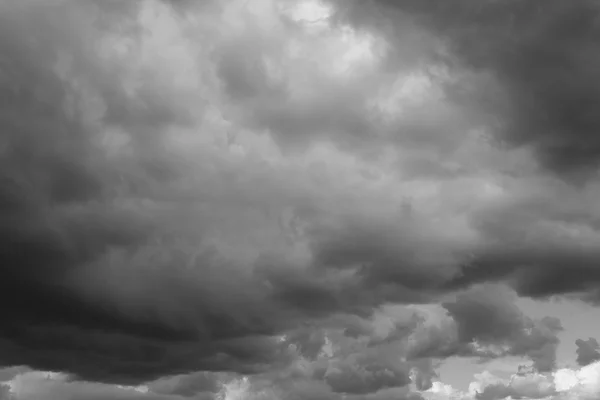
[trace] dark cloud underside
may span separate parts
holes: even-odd
[[[555,318],[530,319],[514,303],[519,295],[540,298],[575,293],[592,302],[598,294],[599,188],[594,176],[600,145],[594,135],[598,122],[594,110],[598,100],[598,4],[590,0],[330,1],[335,7],[329,26],[307,28],[270,2],[64,1],[14,1],[0,3],[0,314],[0,364],[68,373],[69,380],[52,386],[53,393],[80,388],[81,380],[125,384],[148,383],[152,396],[209,398],[236,388],[274,398],[368,400],[419,399],[437,377],[437,361],[456,356],[489,359],[507,356],[527,357],[540,373],[554,370],[561,322]],[[589,364],[599,359],[596,341],[577,341],[579,364]],[[480,395],[493,398],[522,392],[509,385],[495,385]]]

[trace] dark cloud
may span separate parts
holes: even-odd
[[[303,276],[296,279],[278,277],[282,300],[304,307],[300,299],[310,299],[315,309],[332,309],[354,302],[367,310],[380,301],[429,302],[442,292],[466,288],[475,282],[503,281],[515,288],[520,295],[541,297],[590,289],[594,285],[597,245],[582,245],[584,235],[597,229],[597,216],[586,199],[594,195],[556,179],[536,176],[550,171],[564,177],[567,172],[582,171],[584,161],[567,163],[561,152],[573,150],[575,135],[562,135],[569,130],[567,120],[580,118],[575,110],[556,122],[563,104],[573,104],[568,83],[547,85],[538,70],[553,73],[536,53],[546,51],[569,60],[570,36],[550,47],[556,29],[585,3],[581,1],[564,6],[555,1],[543,7],[506,2],[477,3],[466,1],[449,6],[440,2],[404,2],[339,2],[334,21],[351,23],[388,38],[391,47],[386,66],[404,72],[452,58],[451,73],[460,77],[457,86],[449,88],[445,101],[406,106],[408,117],[387,127],[373,121],[363,102],[375,89],[394,84],[383,66],[378,65],[380,77],[364,85],[351,81],[321,81],[322,75],[309,76],[306,85],[308,100],[294,92],[297,85],[295,71],[288,71],[290,82],[274,79],[264,58],[287,58],[283,36],[298,34],[274,15],[273,26],[280,34],[265,38],[262,30],[226,45],[218,55],[220,76],[243,123],[269,130],[283,148],[286,141],[317,142],[324,139],[351,153],[371,154],[366,148],[391,147],[410,150],[400,156],[402,173],[414,177],[428,176],[451,181],[483,169],[509,176],[498,177],[506,196],[481,207],[466,201],[458,213],[468,209],[467,223],[479,239],[440,233],[442,223],[432,224],[427,219],[385,214],[380,220],[367,211],[364,216],[353,209],[338,219],[323,217],[332,210],[313,210],[316,215],[306,218],[311,249],[319,266],[355,272],[358,278],[345,293]],[[448,157],[467,142],[476,147],[476,156],[486,159],[451,173],[424,173],[428,163],[444,170],[438,157],[420,159],[424,153]],[[480,126],[496,135],[497,141],[511,146],[498,146],[500,165],[479,153],[487,148],[464,132]],[[508,159],[514,146],[527,152],[532,147],[546,170],[527,162],[517,167]],[[330,88],[331,97],[311,97],[311,87]],[[490,102],[492,109],[479,109]],[[513,17],[524,13],[532,18]]]
[[[597,127],[594,110],[600,92],[595,84],[598,60],[593,49],[597,46],[599,9],[595,1],[581,0],[567,3],[560,1],[492,1],[484,3],[472,0],[449,3],[442,1],[421,2],[417,0],[393,1],[382,0],[365,4],[358,2],[337,2],[339,18],[384,31],[391,40],[400,40],[398,32],[403,25],[400,21],[411,19],[443,38],[451,56],[463,67],[488,75],[499,84],[501,89],[487,92],[486,98],[475,98],[481,104],[488,104],[485,110],[501,121],[497,134],[500,141],[518,146],[530,146],[535,149],[542,164],[553,171],[563,173],[587,170],[597,165],[597,146],[593,133]],[[460,82],[461,96],[471,95],[468,82]]]
[[[577,363],[581,366],[585,366],[597,361],[600,360],[600,346],[595,338],[590,338],[586,340],[577,339],[575,343],[577,347],[576,351],[577,355]]]
[[[409,352],[412,358],[427,357],[447,358],[454,355],[481,357],[485,359],[512,355],[529,357],[538,371],[543,372],[551,371],[555,368],[556,351],[559,341],[557,334],[563,329],[559,320],[552,317],[545,317],[540,320],[534,320],[524,314],[515,303],[516,294],[504,286],[492,285],[479,285],[457,295],[455,299],[442,304],[451,320],[444,320],[439,324],[420,329],[425,331],[417,337]]]
[[[552,0],[540,15],[526,8],[532,26],[513,15],[514,32],[505,37],[500,26],[509,19],[512,2],[481,5],[476,18],[469,13],[476,3],[458,2],[455,11],[431,8],[437,2],[372,2],[401,11],[403,40],[404,60],[391,50],[386,61],[376,57],[346,74],[310,66],[346,43],[332,33],[318,46],[312,35],[299,61],[288,54],[289,42],[301,38],[300,25],[275,13],[270,5],[243,13],[212,3],[177,2],[177,14],[164,2],[57,2],[46,6],[32,0],[0,4],[0,131],[0,313],[0,363],[69,373],[71,389],[84,381],[149,384],[156,398],[183,396],[213,397],[240,374],[251,374],[250,390],[264,381],[276,382],[271,395],[293,399],[419,399],[408,386],[427,391],[436,375],[436,360],[452,356],[479,357],[528,356],[541,372],[554,368],[560,320],[527,318],[514,304],[515,294],[498,286],[473,284],[501,281],[523,295],[538,297],[590,289],[597,281],[594,199],[598,189],[576,187],[543,174],[579,171],[593,161],[594,146],[579,145],[595,125],[586,112],[595,95],[576,95],[574,87],[596,73],[572,61],[566,48],[581,37],[569,36],[548,48],[569,15],[582,19],[581,30],[587,29],[587,15],[575,15],[583,0],[564,7]],[[483,144],[463,133],[490,120],[451,87],[449,100],[432,99],[406,106],[407,117],[389,122],[365,105],[396,83],[395,69],[403,73],[435,60],[429,57],[445,40],[467,78],[459,82],[470,90],[474,77],[499,88],[497,137],[515,147],[532,147],[546,170],[527,169],[527,178],[514,177],[495,191],[491,178],[475,176],[473,169],[512,165],[512,160],[489,161]],[[429,325],[419,312],[381,310],[382,304],[432,304],[458,292],[456,299],[442,303],[445,316],[439,324]],[[375,13],[349,1],[352,21],[399,41],[398,33]],[[485,149],[500,159],[512,149]],[[328,68],[345,58],[344,53],[325,60]],[[569,50],[580,57],[591,40]],[[479,32],[482,42],[472,46],[473,32]],[[399,159],[385,164],[388,149]],[[278,76],[288,67],[289,82]],[[472,164],[451,165],[459,158]],[[563,76],[562,68],[580,75]]]
[[[453,302],[444,303],[443,306],[457,323],[458,329],[458,339],[463,342],[471,342],[476,339],[486,342],[495,342],[515,336],[523,329],[523,315],[513,302],[512,293],[498,286],[480,286],[465,293],[459,294]]]
[[[471,260],[465,264],[461,274],[450,283],[450,287],[468,286],[474,282],[503,281],[512,286],[520,295],[538,298],[546,298],[556,294],[579,292],[589,292],[588,300],[593,301],[595,283],[598,278],[598,270],[595,266],[599,255],[596,250],[597,234],[597,214],[587,202],[596,195],[596,187],[592,185],[582,191],[551,179],[542,179],[540,183],[531,180],[535,188],[516,187],[515,193],[492,207],[485,207],[473,215],[473,223],[486,241],[486,245],[475,251]]]
[[[399,213],[386,220],[380,219],[374,215],[359,215],[343,216],[332,225],[317,221],[310,232],[310,237],[317,264],[329,268],[355,272],[360,281],[361,289],[369,295],[361,299],[362,304],[375,304],[385,301],[405,303],[417,303],[430,302],[444,291],[443,286],[459,273],[458,261],[463,244],[461,238],[446,236],[444,232],[434,232],[432,227],[428,226],[426,221]]]
[[[403,398],[410,395],[411,388],[421,391],[429,389],[436,375],[437,364],[430,359],[406,360],[406,340],[413,330],[408,327],[411,313],[406,307],[395,307],[379,309],[373,316],[363,322],[371,328],[350,337],[345,334],[346,318],[336,321],[331,319],[322,327],[312,327],[313,337],[323,338],[317,341],[320,345],[318,354],[307,352],[302,346],[304,329],[300,329],[300,334],[293,332],[284,339],[288,342],[297,344],[293,347],[298,357],[286,368],[256,375],[249,379],[249,393],[271,393],[278,398],[291,398],[307,396],[323,396],[328,399],[348,398],[353,399],[372,399]],[[407,324],[402,334],[396,327]]]
[[[262,364],[270,365],[279,345],[268,336],[277,331],[278,320],[259,322],[246,306],[254,302],[255,312],[266,313],[269,307],[260,306],[260,293],[249,294],[241,285],[238,294],[248,298],[237,305],[208,287],[224,277],[215,271],[222,262],[205,252],[195,255],[196,266],[214,265],[202,271],[181,268],[192,259],[164,240],[177,222],[162,212],[172,206],[152,198],[159,186],[164,194],[170,190],[167,182],[177,178],[156,128],[181,126],[183,120],[159,86],[146,85],[143,91],[131,95],[112,73],[118,72],[102,53],[94,53],[116,28],[92,23],[105,17],[120,28],[116,11],[105,4],[109,11],[94,9],[94,2],[76,6],[57,3],[45,6],[28,2],[18,6],[10,2],[1,6],[2,36],[0,45],[3,103],[0,121],[2,128],[2,181],[0,185],[0,263],[2,267],[0,306],[4,319],[0,332],[1,364],[70,372],[84,379],[128,382],[153,379],[166,374],[186,373],[198,369],[236,369],[249,371]],[[112,156],[102,139],[112,131],[127,128],[128,156]],[[202,274],[207,287],[201,294],[193,282]],[[87,82],[94,93],[83,91],[82,82]]]
[[[511,285],[520,295],[541,298],[582,291],[586,300],[596,303],[598,218],[592,199],[598,194],[595,178],[599,147],[593,133],[599,125],[593,109],[600,98],[597,85],[598,57],[593,49],[597,46],[600,9],[595,1],[480,1],[468,0],[455,2],[410,0],[361,2],[332,0],[335,10],[333,21],[341,25],[350,24],[365,31],[376,32],[386,38],[391,46],[385,60],[389,68],[404,71],[406,59],[420,60],[408,69],[416,72],[434,66],[444,66],[446,74],[431,73],[431,80],[441,83],[454,120],[464,118],[456,140],[463,144],[470,141],[465,133],[476,128],[487,132],[490,145],[501,154],[496,162],[491,154],[482,164],[472,165],[464,170],[442,173],[443,156],[457,147],[444,142],[443,138],[452,137],[449,119],[428,128],[426,150],[439,156],[433,161],[420,160],[402,165],[403,172],[420,170],[415,176],[431,176],[426,163],[433,163],[440,170],[432,176],[445,182],[480,171],[491,171],[503,193],[486,207],[469,206],[469,223],[482,239],[469,250],[455,243],[449,248],[455,262],[445,262],[443,272],[427,276],[408,275],[410,264],[396,277],[417,286],[437,287],[441,285],[450,290],[465,288],[475,283],[502,281]],[[412,137],[411,132],[425,126],[419,118],[420,123],[397,127],[403,146],[408,146],[413,154],[420,154],[422,143]],[[357,238],[356,252],[378,261],[367,265],[382,266],[372,249],[366,249],[369,239]],[[372,279],[395,279],[382,274],[390,270],[379,267],[368,270]],[[421,107],[437,117],[443,114],[439,107]],[[376,255],[391,257],[379,248]],[[447,243],[436,243],[435,248],[443,248]],[[324,255],[337,255],[326,248]],[[339,248],[339,254],[354,254]],[[475,152],[481,157],[484,146]],[[417,269],[424,275],[428,269]]]
[[[395,284],[373,293],[363,282],[386,279],[393,270],[386,254],[363,274],[349,274],[336,260],[343,256],[346,244],[336,250],[335,232],[329,234],[333,243],[324,242],[314,265],[307,268],[256,246],[247,237],[260,239],[255,216],[286,193],[270,194],[270,181],[239,182],[227,175],[227,164],[221,160],[222,171],[212,172],[186,153],[167,140],[170,130],[183,129],[190,123],[184,100],[189,98],[164,82],[158,65],[139,65],[114,50],[143,38],[143,3],[59,3],[43,6],[33,2],[2,4],[0,55],[3,59],[1,88],[7,99],[0,117],[3,131],[0,227],[2,278],[0,285],[1,310],[4,318],[0,331],[1,364],[67,372],[74,379],[130,384],[197,371],[233,371],[243,373],[260,373],[285,366],[292,360],[290,343],[295,343],[303,355],[315,358],[323,339],[301,330],[290,335],[288,343],[276,337],[304,322],[342,312],[370,315],[374,307],[393,296],[405,301],[420,296],[414,288],[395,296]],[[399,257],[387,243],[381,251],[372,240],[342,262],[363,261],[389,251],[391,257]],[[374,366],[368,386],[403,384],[405,371],[381,372]],[[435,270],[420,276],[417,259],[411,273],[401,274],[420,287],[437,280]],[[282,238],[277,229],[264,242]],[[228,235],[242,238],[228,247]],[[180,21],[163,8],[170,21]],[[326,263],[337,268],[320,267]]]

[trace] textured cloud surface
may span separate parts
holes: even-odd
[[[531,317],[518,307],[519,296],[542,300],[560,296],[596,304],[600,300],[598,143],[595,107],[600,99],[598,46],[600,7],[592,0],[325,1],[273,0],[192,1],[8,0],[0,2],[0,329],[1,396],[20,399],[75,398],[372,400],[462,397],[482,399],[519,398],[591,398],[598,394],[596,371],[600,355],[596,339],[576,341],[578,369],[568,368],[555,354],[565,328],[557,316]],[[483,374],[468,393],[444,384],[438,368],[448,359],[459,357],[483,364],[506,357],[518,358],[534,370],[505,379]]]

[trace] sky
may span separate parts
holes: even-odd
[[[0,400],[282,400],[590,400],[600,398],[600,145],[596,109],[600,101],[600,4],[589,0],[0,0],[0,361]]]

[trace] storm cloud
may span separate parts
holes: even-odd
[[[541,319],[533,319],[524,314],[515,303],[517,295],[505,286],[480,285],[458,294],[451,301],[443,302],[437,317],[429,323],[415,329],[408,351],[408,357],[413,359],[432,358],[444,359],[452,356],[475,357],[483,360],[509,356],[522,356],[531,360],[535,369],[541,372],[554,371],[556,358],[556,349],[560,341],[558,335],[563,329],[560,321],[552,317],[545,317]]]
[[[0,313],[0,366],[62,373],[60,382],[40,383],[50,394],[111,392],[123,398],[211,398],[237,392],[264,398],[315,399],[419,399],[436,385],[439,364],[451,356],[487,360],[510,356],[526,358],[542,374],[557,368],[556,350],[564,329],[558,317],[532,318],[517,306],[519,295],[539,299],[567,295],[598,302],[599,216],[594,106],[599,96],[595,51],[599,10],[593,1],[347,1],[315,2],[313,19],[298,1],[13,1],[0,3]],[[596,342],[578,340],[578,362],[582,365],[595,362]],[[511,385],[490,386],[484,397],[523,393]],[[113,385],[145,385],[146,393]],[[20,370],[6,382],[34,376]]]
[[[590,201],[597,193],[597,149],[594,133],[597,127],[594,108],[600,95],[597,84],[598,59],[594,56],[598,38],[598,4],[593,1],[470,1],[381,1],[368,3],[331,1],[334,21],[379,33],[390,46],[385,65],[396,70],[404,68],[405,52],[416,48],[414,58],[430,67],[429,78],[441,86],[446,100],[453,106],[453,119],[462,118],[468,123],[458,132],[463,144],[469,137],[465,131],[482,130],[494,149],[502,149],[502,157],[496,158],[491,154],[484,165],[471,164],[471,168],[492,169],[501,194],[490,207],[476,208],[470,215],[471,225],[477,229],[485,244],[476,248],[470,261],[460,260],[467,266],[453,283],[454,287],[464,287],[476,282],[503,280],[510,283],[522,295],[544,298],[556,294],[593,291],[597,282],[596,249],[598,213]],[[431,151],[440,151],[438,146],[455,136],[448,119],[445,126],[436,126],[432,133],[421,137],[431,139],[427,145]],[[401,137],[408,139],[413,128],[403,129]],[[436,177],[446,180],[448,172],[437,170]],[[445,147],[445,154],[457,147]],[[586,298],[593,301],[595,294]]]

